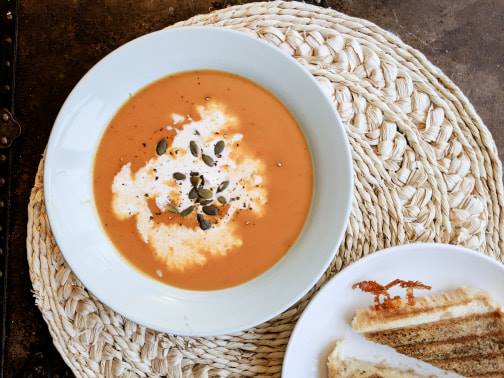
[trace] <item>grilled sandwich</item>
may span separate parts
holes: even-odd
[[[423,361],[442,369],[455,372],[466,377],[504,377],[504,315],[500,308],[484,290],[471,288],[459,288],[454,290],[413,299],[408,291],[408,300],[397,297],[391,298],[386,291],[374,292],[376,300],[378,293],[387,296],[384,302],[375,301],[375,305],[369,308],[358,310],[352,322],[353,330],[364,335],[368,340],[391,347],[400,353]]]
[[[413,370],[405,370],[386,366],[385,364],[376,364],[349,357],[344,357],[342,349],[344,341],[339,339],[334,349],[329,356],[327,362],[328,374],[328,378],[413,378],[424,378],[428,376],[416,374]]]

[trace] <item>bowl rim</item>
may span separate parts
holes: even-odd
[[[49,178],[54,174],[51,169],[53,159],[53,151],[56,147],[56,136],[65,126],[64,115],[77,95],[83,83],[89,80],[98,68],[106,63],[122,50],[134,48],[139,43],[150,38],[161,35],[190,31],[225,33],[249,40],[268,49],[273,54],[282,55],[292,64],[304,71],[306,75],[318,89],[329,106],[333,111],[336,120],[335,131],[343,140],[344,150],[341,155],[347,159],[344,163],[349,174],[346,178],[345,194],[347,198],[343,199],[345,206],[344,212],[341,216],[344,225],[335,236],[333,251],[327,254],[324,263],[303,290],[294,295],[273,310],[265,311],[263,316],[237,326],[216,331],[207,332],[200,330],[196,332],[176,330],[167,325],[153,324],[130,313],[112,303],[101,294],[102,292],[74,262],[69,251],[69,246],[63,246],[64,236],[58,225],[54,201],[45,201],[48,220],[55,240],[59,247],[61,252],[69,266],[88,291],[92,293],[103,303],[125,317],[150,328],[165,332],[188,336],[212,336],[236,332],[258,325],[278,315],[300,300],[317,282],[336,255],[345,233],[348,224],[353,201],[353,185],[354,176],[349,142],[342,122],[336,110],[329,97],[324,94],[317,81],[306,68],[293,58],[271,44],[242,32],[224,28],[209,26],[188,26],[164,29],[140,36],[116,48],[99,61],[79,80],[66,99],[59,112],[50,135],[45,157],[44,168],[44,195],[46,199],[51,197],[52,185]],[[282,258],[266,271],[267,272],[287,258],[289,251]],[[209,292],[224,292],[244,285],[243,284],[229,288]],[[253,282],[263,274],[262,274],[244,284]],[[100,221],[96,221],[101,225]]]

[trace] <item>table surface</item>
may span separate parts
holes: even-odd
[[[9,231],[10,253],[7,280],[7,331],[6,358],[3,372],[5,377],[48,377],[71,376],[70,372],[53,346],[50,335],[32,296],[25,247],[28,200],[38,163],[58,111],[66,97],[82,75],[111,50],[136,37],[198,14],[248,1],[170,0],[19,0],[19,22],[18,59],[16,69],[15,115],[23,127],[23,133],[14,147],[13,178],[13,195],[11,201],[11,227]],[[451,78],[469,98],[492,133],[500,150],[504,147],[504,130],[500,125],[504,120],[504,35],[504,0],[423,0],[338,0],[334,1],[314,0],[313,3],[331,7],[346,14],[367,19],[399,35],[405,42],[422,51]]]

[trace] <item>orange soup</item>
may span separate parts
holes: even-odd
[[[304,225],[312,198],[312,162],[306,141],[295,119],[277,98],[258,85],[244,78],[224,72],[207,70],[186,72],[166,77],[149,85],[130,97],[114,117],[105,131],[97,149],[94,166],[94,194],[96,207],[104,229],[120,253],[136,268],[157,280],[185,289],[214,290],[241,284],[261,274],[282,258],[296,240]]]

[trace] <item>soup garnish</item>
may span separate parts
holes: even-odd
[[[280,101],[263,88],[244,78],[228,73],[210,70],[185,72],[167,77],[151,84],[129,98],[109,124],[97,149],[94,171],[94,190],[96,207],[104,229],[120,253],[135,267],[154,278],[169,284],[187,289],[208,290],[225,288],[245,282],[264,272],[278,261],[295,241],[302,229],[309,209],[312,193],[312,164],[307,144],[296,121]]]

